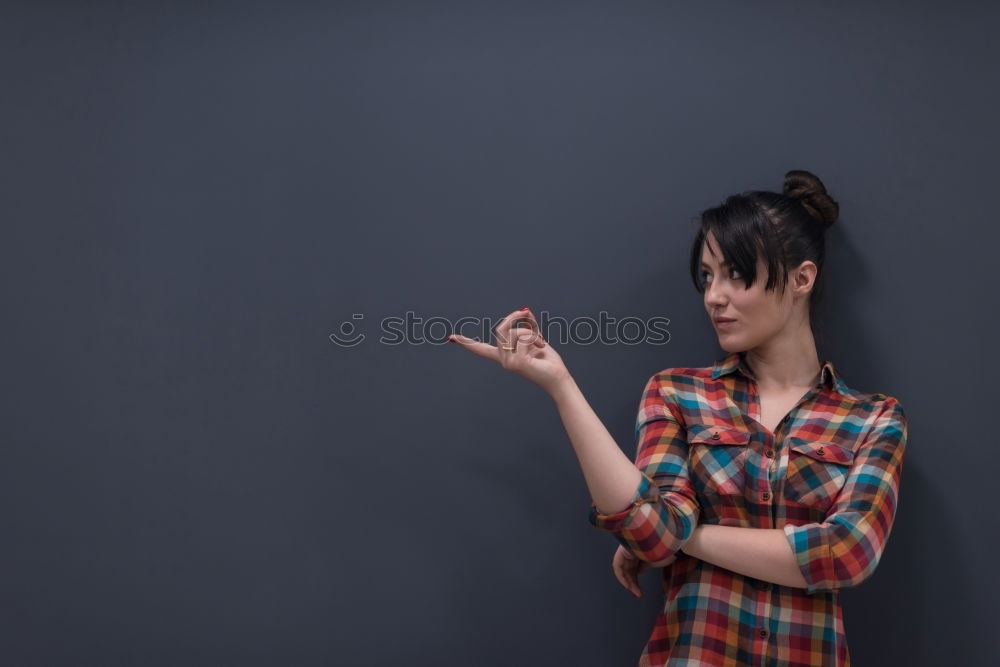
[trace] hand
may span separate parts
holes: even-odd
[[[619,545],[613,559],[613,571],[619,582],[636,597],[641,597],[641,591],[638,580],[639,575],[653,568],[666,567],[673,563],[676,558],[676,554],[655,563],[651,563],[639,559],[623,546]]]
[[[475,354],[497,362],[504,368],[518,374],[533,382],[550,394],[560,382],[570,376],[560,356],[542,337],[536,319],[529,309],[515,311],[507,315],[494,329],[498,342],[498,347],[457,334],[452,334],[449,338]],[[528,328],[513,326],[521,321],[529,324]],[[504,350],[505,346],[514,346],[514,350]]]

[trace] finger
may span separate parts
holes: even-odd
[[[635,575],[636,561],[633,554],[620,547],[615,557],[616,576],[623,587],[630,591],[636,597],[641,597],[641,592]]]
[[[517,351],[521,336],[511,330],[515,328],[525,328],[514,326],[523,323],[527,323],[529,328],[533,330],[531,341],[524,340],[521,345],[535,344],[540,336],[538,324],[528,307],[508,313],[494,329],[498,342],[497,348],[500,360],[504,361],[510,358],[510,355]]]
[[[617,554],[613,559],[612,567],[614,575],[619,582],[623,587],[628,588],[628,584],[621,566],[622,566],[622,560]]]
[[[478,341],[460,334],[451,334],[448,339],[476,354],[485,358],[495,361],[499,361],[498,347]]]
[[[630,565],[625,568],[625,570],[627,577],[629,590],[637,597],[641,597],[641,589],[639,585],[638,575],[639,565],[638,565],[641,561],[632,560]]]
[[[541,333],[540,326],[533,312],[529,308],[523,311],[518,311],[520,314],[519,319],[515,321],[514,326],[520,329],[526,330],[531,333],[519,333],[520,341],[527,345],[533,345],[537,347],[544,347],[546,343]]]
[[[515,327],[511,331],[513,337],[515,349],[512,351],[515,357],[533,357],[544,353],[544,349],[539,343],[539,336],[535,332],[523,327]]]
[[[613,570],[616,578],[625,589],[635,594],[627,572],[625,567],[626,563],[625,559],[619,553],[615,557],[613,561]]]
[[[499,324],[493,329],[497,340],[498,358],[502,363],[508,361],[516,350],[517,346],[517,342],[511,334],[510,331],[513,317],[516,313],[511,313],[501,320]]]

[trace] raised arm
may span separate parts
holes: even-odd
[[[596,418],[578,391],[571,388],[564,394],[554,397],[582,466],[594,501],[589,510],[589,521],[597,528],[613,534],[618,541],[639,559],[655,564],[673,556],[691,535],[697,523],[699,511],[695,493],[688,477],[686,431],[674,411],[676,407],[667,402],[660,380],[661,374],[657,373],[648,380],[644,389],[636,421],[637,452],[634,465],[615,444],[616,455],[612,456],[607,447],[614,441]]]
[[[594,503],[591,508],[591,522],[596,526],[613,533],[624,546],[641,559],[656,564],[672,556],[691,535],[699,515],[694,492],[687,478],[687,441],[673,403],[668,404],[659,383],[661,372],[650,378],[644,392],[636,428],[639,444],[635,465],[624,454],[586,400],[559,355],[541,336],[537,322],[529,308],[524,307],[507,315],[495,329],[499,345],[495,346],[453,333],[449,338],[475,354],[493,361],[535,383],[549,395],[555,403],[580,464]],[[513,325],[524,322],[531,326],[527,330]],[[614,512],[606,515],[598,509]]]

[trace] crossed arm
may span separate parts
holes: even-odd
[[[699,524],[681,548],[684,553],[715,565],[747,576],[781,585],[803,588],[807,586],[783,529],[764,529],[704,524]]]
[[[640,481],[628,507],[611,515],[590,507],[590,521],[596,527],[612,533],[627,550],[655,566],[669,565],[678,550],[730,571],[777,584],[805,589],[808,594],[859,585],[873,573],[880,559],[893,524],[907,436],[907,419],[898,401],[890,396],[872,417],[864,443],[856,453],[846,483],[822,521],[771,529],[741,527],[699,523],[700,507],[689,478],[687,463],[687,443],[680,421],[659,394],[655,376],[647,383],[637,420],[638,447],[635,466],[641,472]]]
[[[690,555],[735,572],[773,583],[803,588],[809,593],[855,586],[870,577],[879,562],[894,521],[907,436],[907,419],[898,401],[889,399],[875,418],[867,438],[858,451],[846,482],[823,521],[798,525],[786,524],[782,529],[765,529],[699,524],[679,549]]]

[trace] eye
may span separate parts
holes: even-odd
[[[708,280],[707,277],[709,274],[705,271],[701,271],[699,275],[700,277],[701,284],[703,285],[707,284]]]

